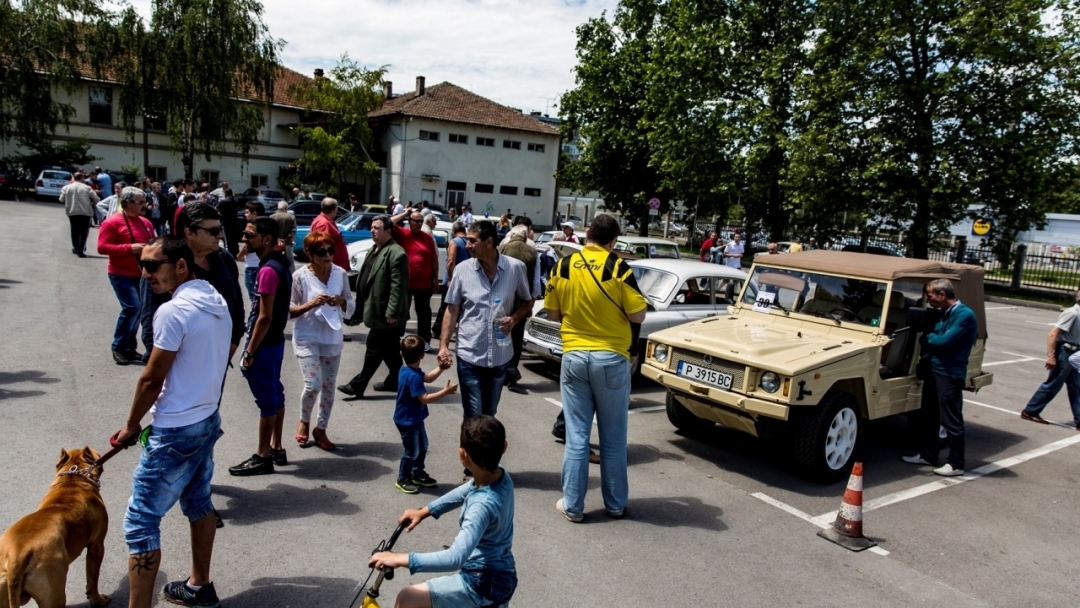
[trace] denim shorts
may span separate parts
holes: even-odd
[[[223,433],[219,414],[216,410],[212,415],[201,421],[184,427],[170,428],[151,427],[139,463],[134,471],[132,490],[123,524],[125,538],[131,554],[146,553],[160,548],[160,520],[179,501],[184,515],[191,521],[196,521],[212,512],[211,485],[214,469],[213,450],[218,439]]]
[[[252,360],[248,368],[242,371],[260,411],[260,417],[268,417],[275,416],[279,410],[285,407],[285,393],[281,378],[284,349],[284,343],[278,345],[268,346],[261,346],[253,353]]]
[[[472,608],[489,607],[499,608],[507,606],[516,589],[517,581],[516,572],[462,572],[426,581],[433,608]]]

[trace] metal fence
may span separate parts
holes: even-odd
[[[1007,256],[999,256],[989,248],[973,247],[960,247],[951,250],[932,252],[929,257],[941,261],[956,261],[969,264],[976,264],[985,267],[985,279],[987,283],[1002,285],[1011,289],[1034,288],[1072,293],[1080,287],[1080,256],[1065,252],[1052,252],[1030,253],[1026,245],[1015,245]]]

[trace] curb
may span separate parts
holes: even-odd
[[[989,302],[1006,304],[1060,312],[1063,308],[1059,305],[1048,303],[999,296],[987,295],[984,300]]]

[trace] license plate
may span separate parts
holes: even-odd
[[[684,361],[679,361],[677,369],[677,375],[694,380],[711,384],[727,390],[731,390],[734,377],[730,374],[691,364]]]

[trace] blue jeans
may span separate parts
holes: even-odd
[[[415,476],[425,474],[425,462],[429,444],[424,422],[414,425],[404,425],[396,424],[400,434],[404,448],[399,467],[398,481],[410,481]]]
[[[465,418],[482,414],[495,416],[497,411],[506,374],[506,365],[491,367],[478,366],[466,362],[458,358],[457,365],[458,376]]]
[[[256,282],[258,271],[258,267],[249,267],[245,269],[244,278],[245,286],[250,302],[254,301]]]
[[[566,434],[562,478],[565,511],[571,515],[582,515],[589,477],[589,442],[594,414],[597,422],[600,449],[601,491],[606,511],[621,515],[628,499],[627,456],[627,425],[630,391],[630,362],[625,356],[609,351],[572,351],[563,354],[561,365],[560,390],[566,424]]]
[[[130,555],[144,553],[160,549],[160,521],[178,500],[184,515],[192,522],[197,521],[213,511],[211,500],[211,484],[214,468],[213,451],[218,438],[222,435],[220,415],[216,412],[201,421],[184,427],[170,428],[151,427],[147,442],[133,476],[132,492],[123,523],[123,528]]]
[[[279,411],[286,406],[284,387],[281,381],[281,374],[284,350],[284,343],[275,345],[261,345],[252,355],[252,359],[247,370],[242,370],[242,374],[247,381],[262,418],[276,416]]]
[[[111,347],[113,351],[127,352],[136,350],[137,345],[136,338],[140,314],[141,304],[139,288],[141,279],[136,277],[109,274],[109,279],[115,294],[121,306],[121,310],[114,331],[114,339]]]
[[[1047,379],[1036,391],[1029,401],[1024,411],[1030,415],[1038,416],[1059,392],[1064,384],[1066,388],[1075,423],[1080,425],[1080,373],[1069,363],[1068,358],[1072,353],[1066,351],[1060,342],[1055,349],[1056,365],[1049,373]]]

